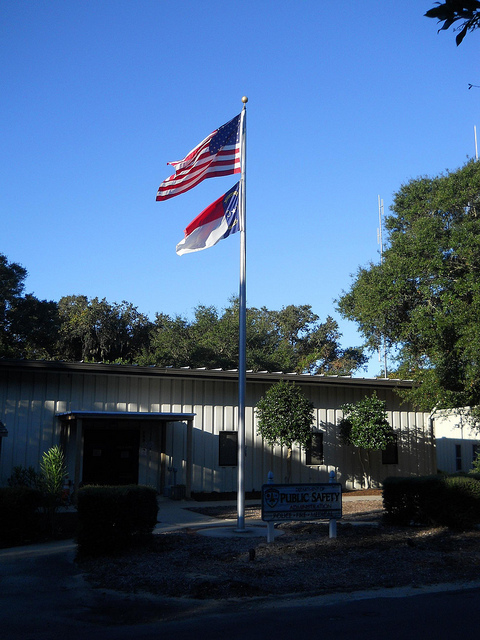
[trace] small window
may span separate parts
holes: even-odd
[[[324,461],[323,442],[323,432],[316,432],[312,433],[310,443],[306,450],[306,465],[323,465]]]
[[[398,446],[397,435],[395,434],[394,436],[395,440],[387,445],[386,449],[382,450],[382,464],[398,465]]]
[[[461,471],[462,469],[462,456],[461,445],[456,444],[458,445],[455,445],[455,465],[456,471]]]
[[[219,431],[219,466],[237,466],[238,458],[238,431]]]

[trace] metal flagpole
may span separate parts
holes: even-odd
[[[241,532],[245,531],[245,407],[246,385],[246,104],[249,99],[245,96],[241,99],[244,104],[242,112],[241,125],[241,169],[239,214],[240,230],[240,273],[239,296],[239,362],[238,373],[239,377],[238,390],[238,476],[237,499],[237,531]]]

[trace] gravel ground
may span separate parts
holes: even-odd
[[[451,582],[478,581],[480,565],[480,531],[454,532],[444,528],[411,527],[403,528],[384,525],[382,503],[380,497],[373,501],[343,501],[343,517],[338,526],[337,539],[328,538],[328,522],[283,523],[276,526],[285,533],[268,545],[265,538],[208,538],[191,529],[157,535],[148,543],[117,556],[106,558],[78,558],[79,565],[88,580],[96,587],[130,593],[141,593],[206,600],[295,594],[308,596],[383,587],[419,586]],[[220,518],[236,518],[234,510],[221,507],[208,507],[201,512]],[[249,518],[261,518],[259,509],[248,507],[246,511],[246,525]]]

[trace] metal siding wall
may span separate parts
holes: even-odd
[[[9,443],[8,441],[13,437],[12,429],[7,426],[8,436],[2,439],[2,444],[0,454],[0,486],[5,484],[7,476],[4,476],[4,471],[7,466],[7,459],[11,458],[12,447],[7,448]],[[7,375],[2,373],[0,376],[0,419],[4,425],[6,422],[6,417],[5,417],[7,393],[7,388],[8,384],[7,379]],[[9,468],[11,468],[11,463],[9,463]]]
[[[158,381],[150,378],[147,380],[148,390],[147,389],[148,397],[148,403],[149,411],[154,412],[161,412],[160,393]]]
[[[194,419],[193,442],[193,456],[192,491],[204,491],[205,449],[203,445],[203,435],[204,431],[212,428],[214,417],[213,394],[213,385],[207,381],[200,381],[196,387],[195,402],[194,410],[197,414]]]
[[[186,480],[185,457],[187,428],[185,423],[177,422],[168,422],[166,425],[166,448],[165,452],[166,456],[166,481],[167,485],[173,484],[175,477],[173,471],[168,471],[168,468],[177,468],[176,479],[177,484],[185,484]]]
[[[14,466],[21,464],[25,465],[25,452],[21,447],[20,430],[16,408],[19,389],[17,379],[12,374],[6,373],[2,375],[2,386],[4,390],[2,397],[1,419],[7,428],[9,436],[3,439],[2,448],[2,453],[1,481],[4,485],[7,478],[11,475],[11,471]]]
[[[38,465],[41,453],[59,441],[59,425],[54,413],[72,410],[138,411],[147,412],[192,412],[197,414],[194,420],[192,491],[235,491],[237,483],[237,468],[218,468],[218,431],[237,429],[237,379],[215,381],[199,378],[170,379],[163,377],[74,372],[59,373],[47,372],[11,372],[3,374],[0,399],[0,417],[10,433],[3,441],[0,482],[4,483],[15,465]],[[357,401],[370,392],[367,388],[355,388],[312,381],[300,386],[315,405],[316,429],[324,432],[324,465],[306,467],[305,452],[296,447],[293,454],[292,481],[327,482],[330,470],[337,471],[337,480],[349,488],[359,488],[363,472],[351,448],[341,445],[337,424],[341,413],[339,408],[343,403]],[[394,467],[382,465],[380,453],[373,468],[375,481],[380,482],[388,475],[424,474],[432,472],[432,444],[427,415],[406,410],[392,390],[383,390],[376,393],[387,402],[389,420],[399,436],[399,465]],[[258,489],[266,482],[268,472],[273,470],[275,482],[282,482],[286,473],[286,451],[266,446],[256,432],[255,405],[271,384],[261,381],[248,381],[247,386],[246,427],[246,491]],[[177,482],[185,482],[186,426],[180,422],[167,427],[167,466],[178,467]],[[159,450],[141,461],[141,477],[156,479]],[[141,435],[159,448],[161,430],[150,426]]]
[[[259,384],[251,384],[247,389],[246,401],[251,409],[249,416],[246,444],[247,459],[249,463],[248,469],[251,474],[252,482],[252,489],[258,490],[267,482],[270,469],[270,456],[261,439],[257,434],[257,424],[255,412],[255,406],[264,391]]]
[[[212,433],[215,413],[213,390],[213,385],[210,381],[205,381],[197,388],[195,402],[195,410],[197,414],[194,420],[193,446],[194,450],[194,467],[192,477],[192,491],[206,491],[205,482],[210,479],[206,477],[207,453],[204,444],[205,434]]]
[[[119,395],[118,391],[119,379],[117,376],[106,376],[105,387],[105,394],[103,406],[105,411],[114,411],[118,410],[119,402]]]

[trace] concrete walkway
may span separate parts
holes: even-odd
[[[154,529],[154,533],[164,533],[184,528],[207,529],[218,529],[216,536],[223,535],[227,536],[236,535],[235,529],[237,522],[237,517],[230,520],[214,518],[191,510],[213,507],[231,507],[236,513],[237,501],[216,501],[198,502],[191,500],[174,501],[163,497],[159,497],[159,512],[158,516],[159,522]],[[267,524],[260,519],[245,518],[245,527],[250,535],[261,536],[266,536]],[[342,496],[342,502],[346,502],[358,500],[367,501],[381,501],[381,496],[358,496],[347,494]],[[261,506],[261,500],[245,500],[245,506]]]
[[[227,507],[236,510],[236,501],[217,501],[197,502],[193,500],[188,500],[174,501],[167,498],[159,498],[159,512],[158,516],[159,522],[154,529],[154,533],[163,533],[186,528],[204,529],[205,528],[230,528],[236,524],[236,517],[230,520],[216,518],[190,510],[215,507]],[[253,526],[266,528],[266,524],[260,520],[247,519],[244,524],[249,527]],[[246,506],[255,505],[260,505],[260,500],[248,500],[244,502]]]

